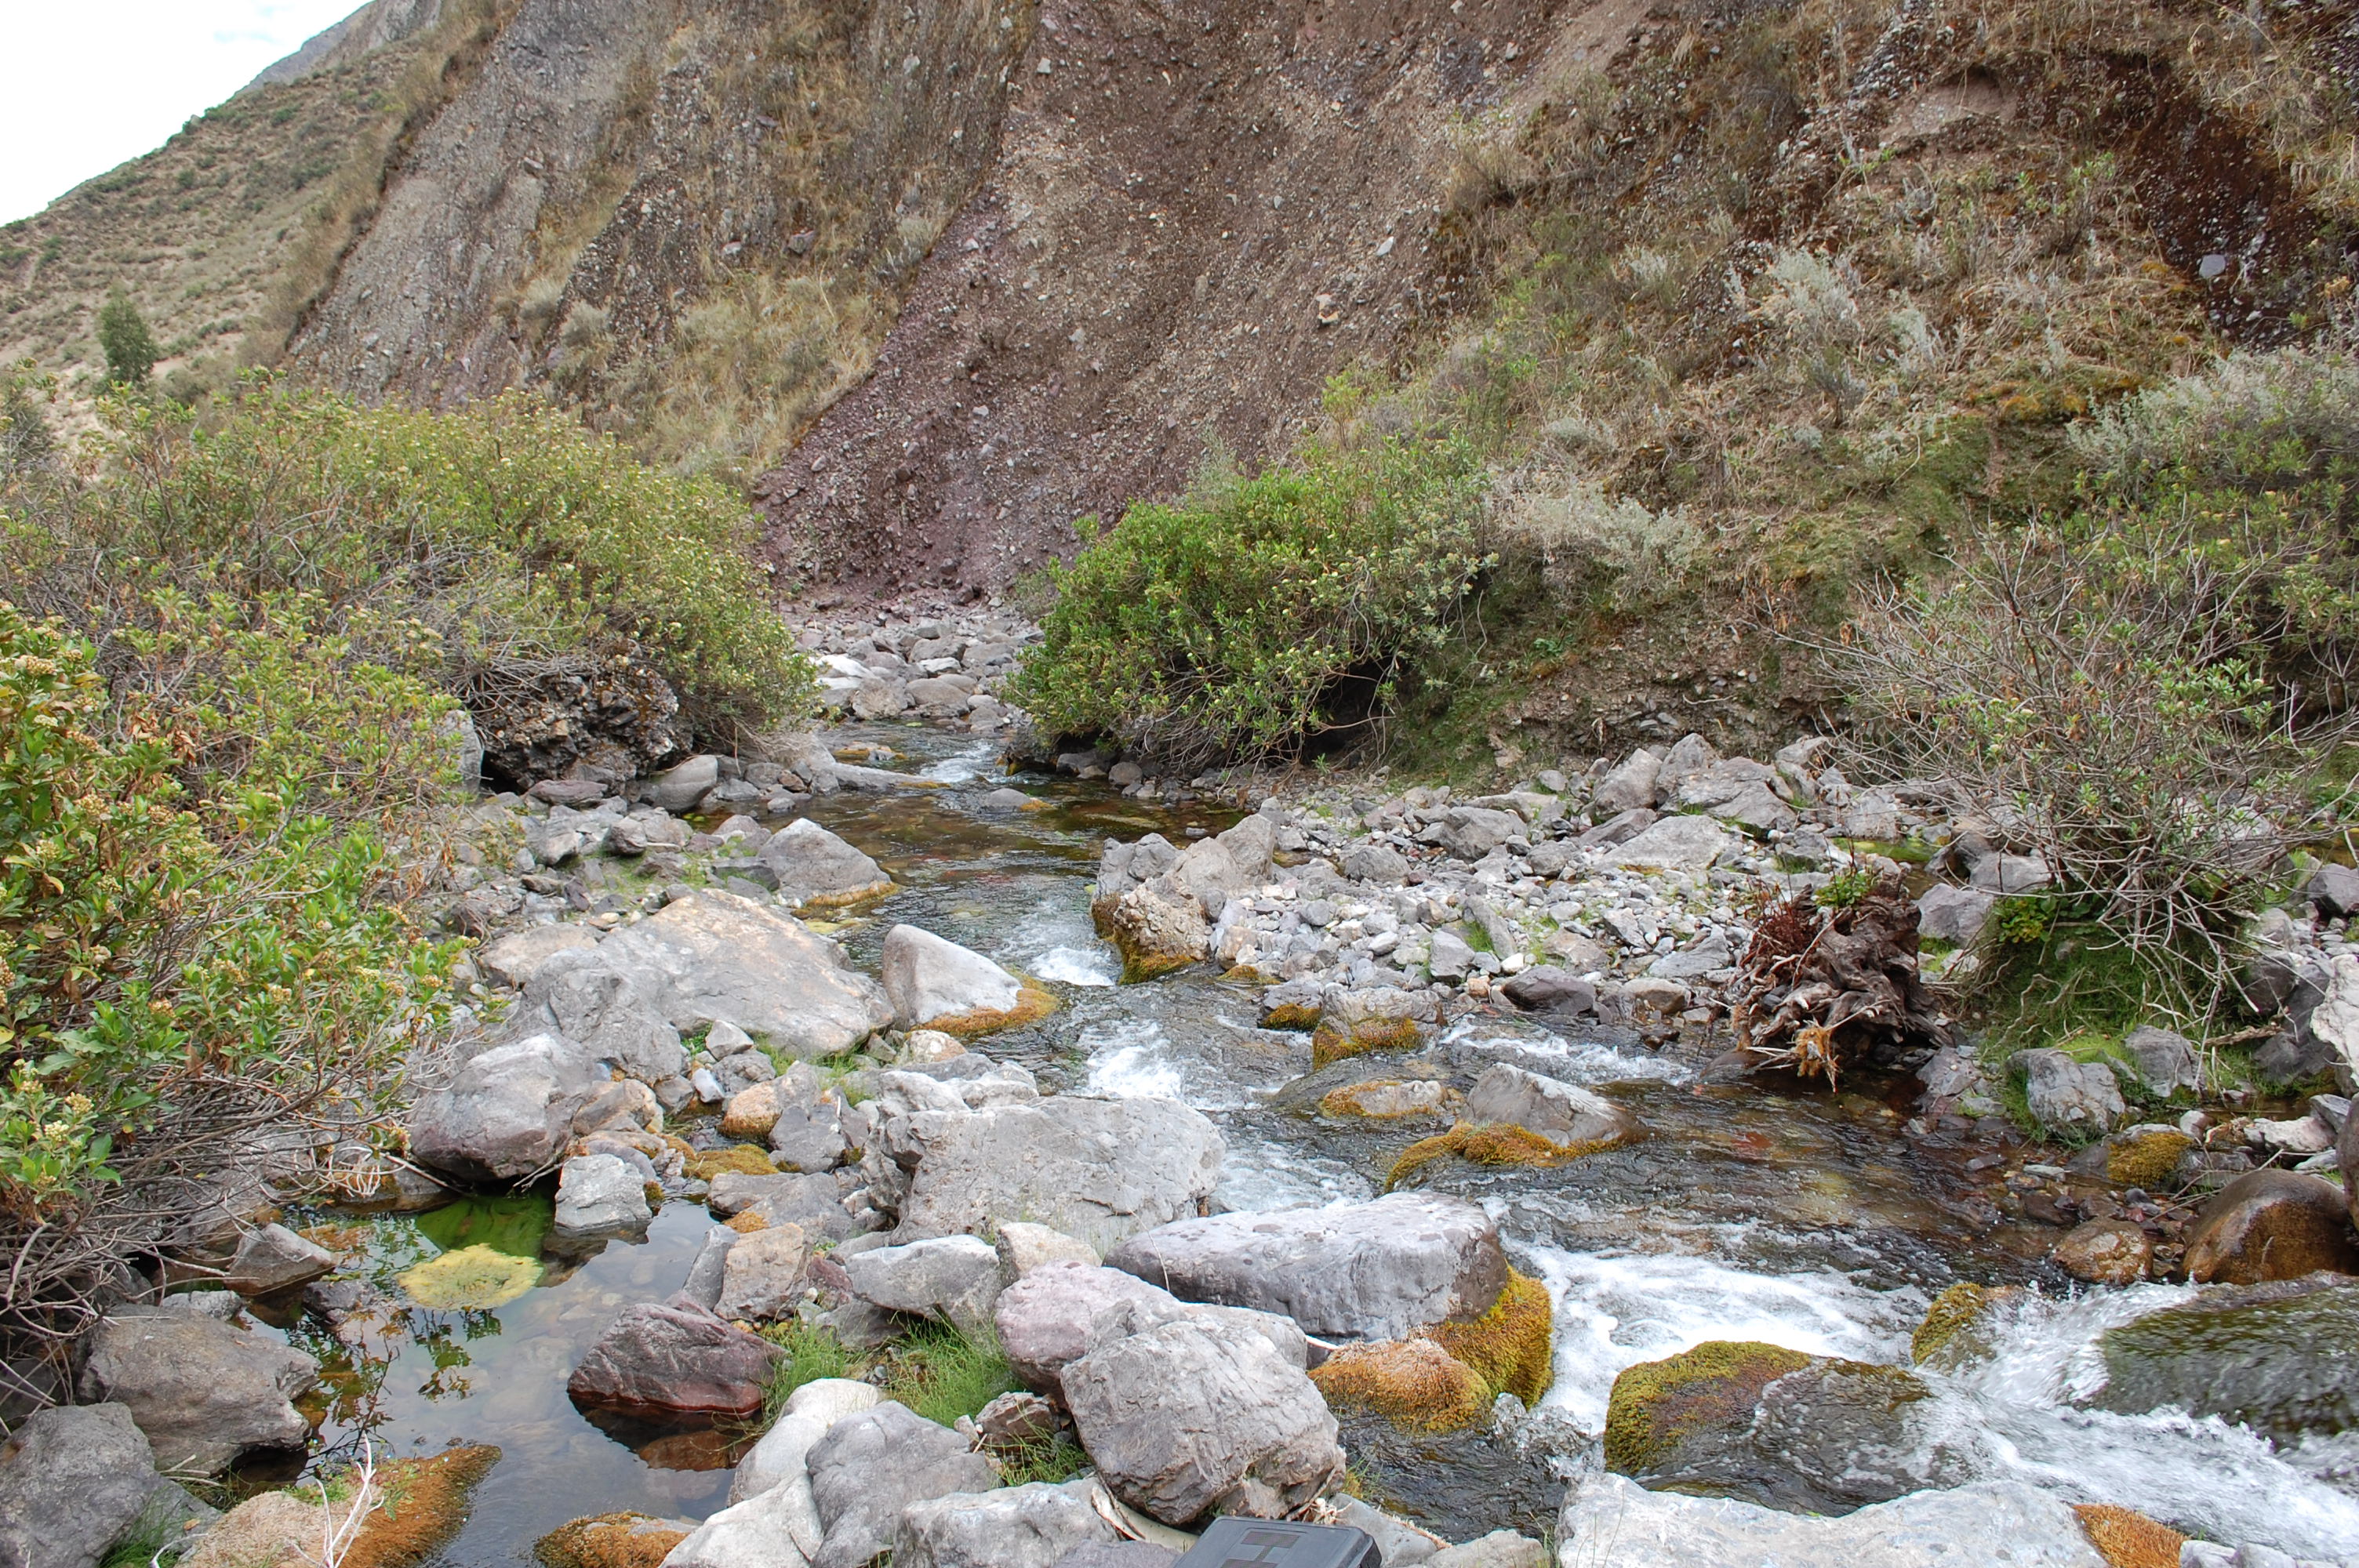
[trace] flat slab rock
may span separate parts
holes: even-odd
[[[829,1056],[851,1049],[892,1022],[892,1010],[880,985],[850,968],[839,946],[783,914],[734,894],[701,891],[608,937],[598,951],[600,962],[629,975],[642,996],[676,1028],[685,1030],[711,1022],[726,1022],[796,1057]]]
[[[1399,1339],[1434,1323],[1478,1316],[1492,1306],[1507,1282],[1507,1267],[1495,1226],[1482,1209],[1462,1200],[1430,1194],[1395,1194],[1371,1203],[1184,1220],[1139,1236],[1107,1252],[1106,1264],[1161,1286],[1184,1301],[1216,1303],[1291,1316],[1307,1334],[1323,1337]]]
[[[1565,1506],[1559,1534],[1563,1562],[1569,1565],[1650,1563],[1700,1568],[1946,1568],[2004,1563],[2009,1568],[2107,1568],[2066,1502],[2017,1482],[1988,1482],[1952,1490],[1919,1492],[1834,1519],[1799,1516],[1734,1500],[1651,1491],[1611,1473],[1582,1480]]]

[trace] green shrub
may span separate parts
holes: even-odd
[[[146,319],[119,284],[110,293],[97,315],[97,337],[108,365],[109,380],[118,385],[136,386],[144,385],[161,353]]]
[[[1057,599],[1016,681],[1016,697],[1048,730],[1108,734],[1183,766],[1224,756],[1266,754],[1360,726],[1389,702],[1406,663],[1446,639],[1462,595],[1484,563],[1475,539],[1483,481],[1472,452],[1462,441],[1391,438],[1353,449],[1314,449],[1300,465],[1249,478],[1212,474],[1174,504],[1137,503],[1109,531],[1083,520],[1083,548],[1071,567],[1051,568]]]
[[[449,414],[365,408],[333,396],[252,384],[204,427],[174,410],[112,404],[99,455],[113,481],[85,497],[73,516],[78,537],[91,547],[161,564],[248,603],[288,590],[316,594],[334,622],[386,662],[431,669],[453,690],[490,665],[557,654],[642,655],[676,688],[695,728],[723,744],[798,710],[811,693],[811,666],[776,612],[764,575],[751,558],[754,523],[743,505],[717,485],[651,470],[568,416],[518,395]]]
[[[766,1401],[767,1421],[773,1423],[783,1411],[789,1395],[806,1384],[826,1379],[858,1377],[866,1363],[832,1330],[790,1318],[762,1328],[762,1336],[787,1350],[787,1357],[777,1364],[767,1388]]]

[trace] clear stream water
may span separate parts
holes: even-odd
[[[1900,1131],[1913,1083],[1848,1084],[1841,1093],[1697,1083],[1692,1062],[1606,1031],[1568,1038],[1512,1019],[1476,1016],[1427,1054],[1451,1071],[1504,1059],[1598,1088],[1636,1110],[1649,1138],[1553,1172],[1432,1167],[1428,1184],[1483,1203],[1499,1221],[1519,1267],[1545,1281],[1556,1303],[1556,1381],[1538,1410],[1487,1429],[1440,1437],[1402,1435],[1379,1420],[1346,1418],[1344,1442],[1373,1495],[1454,1540],[1504,1526],[1550,1529],[1567,1481],[1593,1464],[1611,1384],[1621,1368],[1712,1339],[1760,1339],[1810,1352],[1899,1364],[1930,1298],[1956,1280],[2032,1284],[2038,1294],[2005,1330],[1996,1359],[1934,1385],[1924,1472],[1940,1482],[2016,1475],[2079,1500],[2121,1503],[2214,1540],[2262,1541],[2302,1556],[2359,1552],[2359,1435],[2282,1448],[2216,1419],[2115,1415],[2078,1405],[2103,1380],[2093,1340],[2105,1327],[2186,1298],[2181,1288],[2076,1289],[2041,1262],[2055,1231],[2004,1222],[1991,1201],[1999,1173],[1969,1167],[1991,1142],[1908,1141]],[[1310,1068],[1307,1036],[1257,1030],[1253,995],[1196,973],[1125,988],[1087,914],[1103,840],[1224,826],[1219,814],[1141,807],[1093,784],[997,772],[991,746],[929,730],[880,725],[840,730],[835,743],[891,746],[898,767],[940,782],[936,791],[825,798],[807,813],[881,860],[902,888],[837,935],[872,973],[886,928],[907,920],[1048,981],[1065,1005],[1032,1029],[987,1038],[981,1049],[1033,1065],[1046,1088],[1180,1098],[1214,1118],[1229,1140],[1220,1202],[1246,1210],[1372,1197],[1399,1149],[1441,1124],[1340,1127],[1292,1107],[1279,1092]],[[306,1319],[283,1330],[326,1363],[331,1389],[310,1465],[340,1461],[367,1439],[382,1454],[488,1442],[503,1450],[445,1563],[514,1568],[545,1531],[572,1518],[625,1509],[699,1519],[723,1506],[744,1433],[654,1430],[579,1412],[563,1391],[571,1366],[623,1306],[678,1289],[711,1219],[698,1204],[668,1205],[641,1242],[609,1241],[586,1258],[548,1252],[546,1195],[525,1195],[405,1218],[313,1216],[392,1303],[345,1346]],[[407,1302],[397,1276],[445,1248],[484,1241],[539,1262],[539,1283],[495,1310],[437,1313]],[[1009,782],[1039,798],[1041,809],[1002,815],[978,809],[983,794]]]

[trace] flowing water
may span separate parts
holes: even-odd
[[[2000,1328],[1996,1358],[1955,1375],[1933,1374],[1924,1473],[1946,1485],[1983,1476],[2017,1476],[2078,1500],[2122,1503],[2215,1540],[2263,1541],[2304,1556],[2359,1552],[2359,1436],[2280,1447],[2215,1418],[2123,1416],[2081,1407],[2104,1376],[2093,1344],[2104,1328],[2186,1298],[2183,1288],[2075,1289],[2041,1261],[2055,1232],[2000,1218],[1995,1141],[1905,1137],[1910,1081],[1791,1092],[1698,1082],[1694,1058],[1657,1053],[1609,1029],[1568,1038],[1518,1021],[1477,1015],[1425,1053],[1436,1071],[1462,1076],[1500,1059],[1595,1087],[1632,1108],[1649,1132],[1644,1141],[1551,1171],[1428,1167],[1427,1184],[1486,1206],[1520,1268],[1544,1281],[1556,1302],[1556,1382],[1538,1410],[1472,1433],[1412,1438],[1365,1417],[1345,1420],[1345,1443],[1368,1492],[1455,1540],[1504,1526],[1550,1529],[1566,1481],[1592,1464],[1615,1373],[1711,1339],[1760,1339],[1814,1353],[1906,1365],[1908,1337],[1933,1295],[1956,1280],[2032,1284],[2036,1294]],[[1245,1210],[1375,1196],[1398,1151],[1441,1122],[1337,1127],[1281,1091],[1310,1069],[1307,1036],[1257,1030],[1254,995],[1200,972],[1118,988],[1114,956],[1093,933],[1087,903],[1103,840],[1215,830],[1232,818],[1211,810],[1145,808],[1096,786],[1042,777],[1000,778],[989,745],[921,729],[875,726],[840,731],[837,743],[883,745],[939,789],[821,799],[808,813],[884,862],[902,889],[836,933],[872,973],[886,929],[906,920],[1048,981],[1064,1005],[1044,1022],[981,1044],[1036,1069],[1045,1089],[1182,1098],[1221,1124],[1230,1147],[1218,1202]],[[287,1331],[329,1364],[332,1393],[313,1465],[351,1454],[364,1437],[381,1452],[426,1453],[453,1442],[497,1444],[504,1451],[447,1563],[515,1565],[540,1534],[568,1519],[621,1509],[699,1519],[723,1505],[743,1433],[658,1431],[584,1417],[563,1392],[570,1368],[621,1307],[678,1288],[709,1220],[700,1205],[669,1205],[641,1243],[610,1242],[585,1259],[548,1252],[546,1196],[525,1195],[414,1218],[355,1221],[342,1239],[388,1303],[350,1346],[301,1322]],[[529,1262],[516,1299],[495,1308],[452,1314],[407,1304],[398,1276],[445,1248],[481,1241]],[[983,795],[1011,781],[1038,799],[1035,810],[993,813]]]

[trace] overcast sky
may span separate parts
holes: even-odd
[[[265,67],[357,7],[363,0],[0,0],[0,223],[34,213],[70,189],[163,143],[189,118],[226,99]]]

